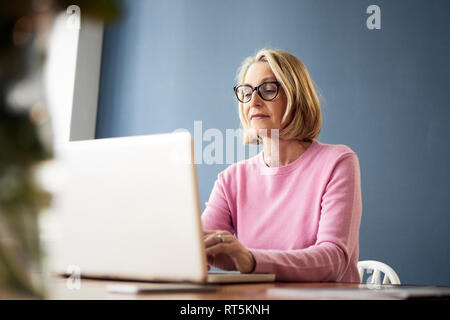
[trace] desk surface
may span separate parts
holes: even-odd
[[[267,290],[278,288],[295,289],[293,288],[306,289],[320,288],[324,289],[365,288],[370,288],[370,285],[361,284],[339,283],[284,283],[280,282],[270,283],[236,284],[223,284],[217,286],[217,291],[213,292],[184,293],[180,292],[168,293],[153,293],[137,294],[111,293],[107,291],[107,285],[128,284],[151,286],[161,286],[161,284],[155,283],[145,283],[81,279],[80,285],[78,289],[67,283],[68,279],[56,277],[50,281],[48,288],[48,299],[53,299],[62,300],[69,299],[73,300],[82,299],[98,299],[102,300],[119,299],[125,300],[134,299],[148,299],[169,300],[173,299],[180,300],[264,300],[268,299],[273,300],[281,299],[285,300],[292,299],[305,299],[297,295],[284,294],[281,296],[272,295]],[[356,294],[353,296],[346,296],[342,299],[364,299]]]

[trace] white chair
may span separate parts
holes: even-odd
[[[381,262],[372,260],[367,260],[363,261],[359,261],[357,265],[360,277],[360,280],[362,283],[365,270],[373,270],[372,275],[368,283],[374,284],[378,284],[380,279],[380,272],[384,273],[384,277],[382,283],[383,284],[389,284],[400,285],[401,283],[399,278],[396,272],[389,266]]]

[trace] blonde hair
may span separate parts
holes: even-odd
[[[267,62],[269,65],[277,80],[281,85],[287,97],[287,103],[286,110],[281,122],[283,123],[288,117],[292,111],[292,119],[282,128],[280,128],[279,137],[297,139],[301,141],[311,141],[317,138],[320,132],[321,126],[321,112],[319,100],[313,83],[306,68],[300,60],[294,56],[282,50],[266,49],[261,49],[254,55],[245,59],[238,70],[237,79],[239,84],[244,83],[247,72],[251,65],[257,62]],[[243,111],[243,103],[239,102],[239,117],[244,130],[244,144],[261,144],[261,139],[250,128]]]

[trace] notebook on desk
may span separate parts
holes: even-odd
[[[429,298],[433,299],[443,298],[447,299],[450,298],[450,287],[422,286],[388,285],[374,285],[362,284],[355,288],[348,287],[338,288],[271,288],[267,290],[268,297],[279,298],[299,299],[318,300],[354,300],[358,299],[365,300],[388,300],[411,299],[425,299]]]
[[[55,152],[64,176],[62,187],[54,194],[52,223],[57,231],[49,243],[50,269],[59,274],[70,275],[73,270],[78,270],[81,276],[111,279],[206,283],[251,282],[268,282],[276,280],[274,274],[208,274],[201,222],[201,211],[194,154],[193,137],[187,132],[172,133],[71,142],[59,147]]]

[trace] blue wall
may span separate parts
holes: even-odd
[[[360,232],[360,260],[373,259],[388,263],[397,271],[403,283],[450,285],[450,187],[450,142],[450,85],[450,1],[425,1],[399,0],[393,1],[335,0],[229,1],[193,0],[123,1],[123,18],[105,30],[96,138],[169,132],[184,127],[193,133],[194,120],[202,120],[203,131],[209,128],[240,128],[237,107],[232,91],[236,70],[243,59],[263,47],[281,48],[299,57],[308,68],[322,95],[323,127],[319,140],[326,143],[349,145],[358,154],[361,166],[363,199],[363,217]],[[217,174],[228,166],[200,164],[198,168],[201,201],[204,208]],[[369,30],[366,26],[366,7],[375,3],[381,7],[381,30]]]

